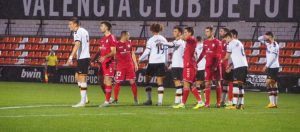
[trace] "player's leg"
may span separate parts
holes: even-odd
[[[244,109],[245,91],[244,89],[246,81],[247,75],[248,72],[247,67],[239,67],[241,68],[237,68],[237,75],[236,77],[239,88],[238,102],[237,109]]]
[[[147,96],[147,100],[142,104],[147,105],[152,105],[152,88],[150,84],[150,83],[152,76],[149,75],[151,75],[149,72],[148,76],[146,71],[146,73],[145,80],[146,78],[145,83],[145,91]]]
[[[224,107],[225,107],[225,104],[227,97],[229,84],[227,80],[223,80],[222,82],[223,86],[222,91],[221,106]]]
[[[245,82],[241,81],[239,83],[239,93],[238,104],[237,109],[244,109],[244,93],[245,95],[244,87],[244,83]]]
[[[189,68],[183,68],[182,77],[183,75],[183,86],[182,99],[180,104],[174,106],[172,107],[176,109],[181,108],[185,108],[185,106],[187,99],[189,95],[189,92],[191,84],[189,81],[190,79],[190,73],[189,75],[190,71]]]
[[[147,96],[147,100],[142,104],[147,105],[152,105],[152,88],[150,84],[151,79],[152,79],[154,68],[153,69],[153,64],[148,64],[145,75],[145,91]]]
[[[228,101],[226,106],[231,105],[232,105],[233,93],[233,83],[231,80],[228,84]]]
[[[136,76],[134,68],[131,68],[131,70],[125,70],[127,71],[126,74],[126,78],[125,76],[126,80],[127,80],[129,81],[133,95],[134,98],[134,102],[136,105],[140,103],[138,101],[137,90],[137,86],[135,80],[136,80]]]
[[[211,84],[212,76],[213,76],[212,73],[212,66],[214,66],[210,63],[212,63],[212,60],[206,60],[205,73],[205,91],[204,89],[205,95],[205,107],[210,107],[210,100],[211,90],[211,86],[212,82]]]
[[[221,104],[223,107],[227,106],[232,105],[232,95],[233,97],[232,92],[233,88],[232,83],[233,78],[232,71],[228,72],[225,72],[224,75],[224,80],[222,81],[223,85],[222,97]],[[228,100],[227,102],[226,104],[226,100]]]
[[[164,88],[163,83],[165,75],[165,64],[163,63],[161,64],[157,64],[157,69],[156,67],[155,75],[157,76],[157,80],[158,90],[157,88],[158,96],[158,101],[157,105],[160,106],[164,103],[163,102]]]
[[[164,90],[163,81],[164,77],[162,76],[157,76],[157,80],[158,90],[157,88],[158,96],[158,101],[157,105],[160,106],[162,105],[163,101]]]
[[[120,89],[120,82],[118,81],[116,81],[114,87],[114,99],[112,103],[115,104],[119,103],[118,102],[118,98]]]
[[[202,100],[201,95],[201,91],[205,89],[205,84],[204,79],[205,81],[205,74],[204,76],[205,72],[204,70],[198,70],[196,74],[196,78],[195,87],[197,88],[201,102]]]
[[[112,88],[112,79],[114,76],[114,67],[112,63],[110,64],[109,65],[109,66],[104,65],[106,64],[102,64],[103,74],[104,79],[105,91],[105,100],[103,104],[98,107],[105,107],[109,106],[111,98]]]
[[[120,89],[120,85],[121,81],[123,81],[125,78],[125,74],[123,70],[119,69],[116,71],[115,78],[114,93],[114,101],[111,103],[117,104],[118,102],[118,98]]]
[[[89,63],[89,59],[84,59],[82,60],[78,60],[77,74],[75,75],[77,79],[78,85],[80,88],[80,92],[81,98],[80,102],[76,105],[72,106],[73,107],[81,107],[86,106],[84,105],[88,102],[87,95],[87,78]]]
[[[183,91],[182,100],[180,104],[174,106],[172,107],[176,109],[181,108],[185,108],[185,106],[187,99],[189,95],[190,84],[191,86],[190,82],[189,82],[184,79],[183,84]],[[182,72],[185,72],[185,68],[184,71]]]
[[[198,109],[204,106],[204,103],[203,103],[200,95],[196,86],[195,85],[195,81],[197,72],[195,68],[191,68],[190,75],[190,81],[192,86],[191,91],[195,98],[197,102],[196,106],[192,109]]]
[[[226,107],[226,109],[236,109],[238,103],[239,93],[240,92],[239,87],[239,83],[237,79],[237,77],[239,73],[238,74],[237,69],[234,69],[233,72],[233,79],[234,77],[233,85],[232,94],[233,92],[232,105]]]
[[[270,102],[268,106],[266,107],[269,108],[277,108],[278,94],[277,80],[277,76],[279,69],[277,68],[268,68],[267,71],[267,78],[266,82],[269,94],[269,98]]]
[[[131,84],[131,89],[133,94],[134,100],[134,102],[136,105],[140,103],[138,101],[137,90],[137,86],[135,80],[129,80],[130,86]]]
[[[172,68],[172,75],[174,84],[176,89],[175,96],[175,105],[177,105],[181,103],[182,97],[183,86],[182,81],[182,76],[183,68]]]
[[[273,97],[274,99],[273,90],[271,84],[272,80],[270,79],[266,79],[266,85],[268,93],[269,101],[269,105],[268,103],[267,108],[271,107],[276,103],[272,100],[274,100]]]
[[[104,76],[105,93],[105,100],[103,104],[98,107],[105,107],[109,106],[111,97],[112,89],[112,77],[108,76]]]
[[[218,60],[217,67],[217,72],[215,72],[216,76],[215,74],[217,82],[216,85],[216,96],[217,100],[216,107],[219,108],[221,107],[221,101],[222,91],[223,87],[222,89],[223,72],[223,67],[222,62],[221,64]]]
[[[182,82],[179,80],[174,80],[173,79],[174,83],[176,90],[175,94],[176,92],[175,97],[175,105],[182,103],[181,102],[182,97],[183,87]]]

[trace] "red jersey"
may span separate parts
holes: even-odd
[[[184,56],[183,54],[184,63],[184,67],[187,68],[196,67],[196,60],[194,54],[195,54],[195,50],[197,45],[197,41],[194,37],[191,37],[187,38],[186,42],[186,46],[184,50]]]
[[[116,47],[116,43],[117,43],[116,39],[114,35],[110,34],[109,36],[103,36],[100,40],[100,53],[101,51],[100,56],[102,57],[110,53],[111,52],[111,48],[114,47]],[[108,57],[110,58],[106,58],[106,59],[103,63],[109,62],[109,61],[113,60],[113,57]]]
[[[120,68],[120,67],[122,68],[126,67],[133,66],[132,49],[132,45],[130,41],[126,41],[128,42],[117,42],[116,49],[116,53],[117,67]]]
[[[209,40],[208,39],[204,41],[203,44],[203,49],[202,53],[201,53],[198,61],[200,61],[205,55],[206,57],[206,59],[213,58],[218,58],[216,57],[220,58],[220,55],[221,57],[223,51],[223,47],[221,41],[217,40],[219,39],[215,39]]]
[[[221,41],[222,45],[222,58],[224,58],[227,52],[227,44],[225,40],[223,40]]]

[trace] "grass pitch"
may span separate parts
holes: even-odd
[[[96,85],[89,86],[88,96],[91,104],[84,108],[71,108],[70,106],[79,101],[79,92],[76,84],[53,84],[31,83],[7,82],[0,82],[0,132],[14,131],[23,132],[35,132],[53,131],[51,132],[70,131],[74,132],[81,131],[94,131],[103,132],[105,131],[116,132],[139,131],[137,132],[168,131],[177,132],[181,131],[188,132],[213,131],[228,131],[232,132],[259,131],[264,131],[281,132],[286,131],[293,132],[300,131],[300,95],[294,94],[280,94],[279,101],[279,109],[264,109],[268,102],[266,93],[247,92],[245,100],[246,105],[246,109],[242,111],[236,111],[214,108],[195,110],[191,109],[195,101],[192,95],[190,95],[187,109],[173,109],[169,106],[173,104],[175,89],[166,89],[164,99],[164,106],[160,107],[152,106],[133,106],[133,101],[131,92],[128,86],[121,87],[119,100],[119,104],[106,108],[98,108],[98,105],[104,101],[104,95]],[[143,88],[139,86],[139,99],[141,104],[145,99],[145,93]],[[154,103],[157,98],[156,92],[153,92]],[[211,102],[215,102],[214,91]]]

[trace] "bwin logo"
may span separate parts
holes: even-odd
[[[41,78],[41,72],[39,71],[36,70],[38,69],[34,69],[34,71],[27,71],[24,69],[22,69],[21,78],[32,78],[33,80],[33,78],[37,79]]]

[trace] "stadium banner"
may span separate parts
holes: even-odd
[[[71,17],[76,16],[83,20],[101,20],[124,21],[248,21],[277,22],[293,22],[300,21],[300,0],[0,0],[0,19],[34,19],[57,20],[65,20]]]
[[[42,67],[32,67],[14,66],[0,66],[0,81],[12,81],[37,82],[41,82],[43,81],[44,73],[44,68]]]
[[[19,66],[0,66],[0,81],[10,81],[33,82],[44,82],[44,75],[45,67]],[[284,92],[285,91],[290,90],[290,92],[296,92],[300,93],[300,75],[288,75],[284,76],[282,74],[279,78],[279,85],[280,91]],[[58,83],[76,83],[75,76],[76,68],[68,67],[58,67],[54,78],[51,82]],[[266,90],[265,86],[265,82],[268,76],[261,74],[249,74],[247,78],[247,89],[252,90],[264,91]],[[88,72],[88,77],[87,79],[89,84],[99,84],[98,73],[98,68],[90,68]],[[138,70],[136,73],[136,81],[139,86],[143,86],[145,81],[145,70]],[[174,87],[171,71],[167,71],[164,81],[164,86],[170,88]],[[151,84],[156,87],[156,77],[154,76],[151,80]],[[129,82],[123,82],[124,85],[129,85]]]

